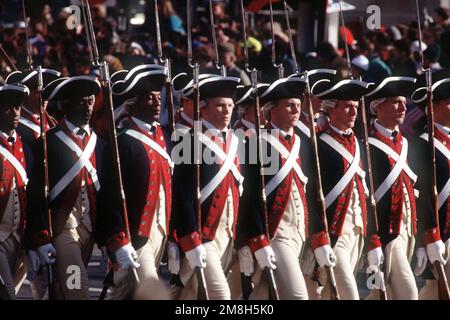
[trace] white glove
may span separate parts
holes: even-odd
[[[418,247],[420,248],[416,249],[416,254],[415,252],[417,262],[416,266],[414,270],[414,274],[417,276],[420,276],[424,271],[426,267],[428,259],[425,248],[423,247]]]
[[[383,252],[381,247],[376,247],[368,252],[367,257],[368,261],[368,265],[371,266],[376,267],[378,270],[384,260],[384,257]]]
[[[330,267],[334,267],[336,264],[336,257],[330,245],[327,245],[329,244],[319,247],[314,250],[314,254],[318,263],[321,268],[323,268],[326,266]]]
[[[446,264],[446,259],[444,258],[445,250],[445,246],[442,240],[438,240],[438,241],[433,242],[426,245],[426,251],[431,264],[434,264],[435,261],[437,261],[444,265]]]
[[[37,250],[40,258],[41,264],[51,264],[55,263],[56,259],[56,251],[52,244],[51,243],[47,243],[47,244],[40,246]]]
[[[178,245],[175,242],[169,241],[167,243],[168,267],[169,271],[173,274],[178,274],[180,270],[180,254]]]
[[[274,252],[270,246],[266,246],[262,248],[261,248],[256,251],[255,252],[255,256],[260,268],[264,270],[266,267],[270,269],[276,269],[276,264],[275,266],[276,260],[275,254]]]
[[[205,268],[206,266],[206,251],[205,247],[201,244],[200,245],[186,252],[185,254],[190,266],[193,271],[196,267]]]
[[[31,251],[28,251],[28,257],[29,263],[27,273],[27,279],[30,281],[34,280],[35,276],[39,269],[41,263],[40,260],[39,256],[37,252],[33,250],[29,250]]]
[[[254,262],[253,255],[249,246],[244,246],[238,250],[238,256],[241,274],[242,273],[247,276],[251,276],[254,272]]]
[[[140,264],[136,262],[137,256],[136,252],[131,244],[126,244],[115,251],[115,254],[117,261],[122,269],[129,269],[129,267],[133,267],[136,268],[140,267]]]

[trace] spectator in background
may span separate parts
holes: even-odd
[[[360,76],[364,82],[367,78],[367,72],[369,68],[369,61],[367,57],[361,54],[352,59],[351,62],[353,77],[358,80]]]
[[[375,41],[374,46],[375,50],[372,57],[369,58],[370,62],[368,72],[368,81],[378,83],[382,81],[383,79],[392,75],[392,71],[386,63],[388,59],[389,52],[388,47],[390,43],[389,38],[385,33],[381,32],[376,32],[374,38]]]
[[[170,32],[176,32],[185,35],[186,33],[182,20],[175,11],[171,0],[164,0],[161,9],[164,22]]]
[[[316,49],[317,55],[317,59],[321,62],[322,68],[326,68],[333,69],[337,70],[336,77],[338,79],[344,79],[349,77],[348,70],[348,66],[346,60],[341,56],[338,53],[331,43],[327,42],[322,42],[324,43],[320,43]]]
[[[236,66],[236,61],[235,48],[234,44],[229,42],[220,44],[219,49],[219,58],[221,63],[225,66],[227,71],[227,75],[230,76],[236,77],[241,79],[240,84],[245,85],[250,85],[251,81],[245,71]]]
[[[410,47],[406,39],[401,39],[394,42],[393,48],[391,52],[391,64],[393,72],[392,72],[394,76],[400,76],[417,77],[416,63],[412,60],[411,54]]]
[[[441,51],[439,44],[432,44],[423,52],[424,56],[424,67],[425,69],[429,68],[433,71],[438,71],[443,69],[439,62]]]

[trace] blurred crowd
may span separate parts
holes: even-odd
[[[367,81],[378,82],[388,76],[397,75],[418,77],[421,73],[419,52],[421,46],[424,53],[424,66],[436,70],[450,67],[450,9],[439,7],[423,21],[423,42],[419,42],[417,21],[388,26],[382,26],[380,30],[371,31],[348,20],[347,28],[340,27],[339,49],[327,42],[320,43],[311,52],[297,52],[300,69],[327,68],[336,69],[338,77],[344,78],[348,76],[348,68],[344,47],[344,40],[349,44],[353,75]],[[91,66],[85,32],[82,24],[69,31],[67,21],[72,12],[65,8],[71,1],[38,1],[44,4],[30,19],[28,33],[33,63],[61,71],[62,76],[89,74],[95,72]],[[147,3],[147,18],[144,24],[133,29],[120,27],[120,12],[114,7],[106,9],[92,4],[91,8],[99,53],[110,64],[110,73],[123,69],[130,69],[138,64],[158,62],[153,7]],[[243,84],[250,84],[249,76],[245,69],[241,13],[237,5],[230,5],[229,1],[214,1],[213,8],[215,22],[219,64],[226,66],[228,75],[240,77]],[[185,0],[161,0],[159,4],[162,42],[164,55],[172,59],[172,74],[187,70],[187,30]],[[0,38],[2,46],[11,57],[19,70],[27,68],[27,49],[25,31],[25,24],[21,18],[21,1],[9,0],[0,5]],[[255,15],[252,25],[248,27],[247,43],[249,48],[250,65],[260,71],[260,81],[269,82],[277,78],[277,72],[273,66],[270,16],[264,15]],[[201,72],[218,73],[215,63],[216,55],[211,36],[208,1],[199,1],[192,27],[194,60],[199,63]],[[273,31],[275,38],[277,63],[283,63],[286,76],[294,72],[294,64],[290,54],[288,33],[283,16],[276,16]],[[1,61],[0,71],[3,78],[12,71],[6,62]],[[291,19],[292,35],[296,39],[295,19]],[[11,21],[11,10],[16,10],[17,21]]]

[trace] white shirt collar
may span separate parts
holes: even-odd
[[[2,131],[0,131],[0,135],[7,140],[9,138],[11,137],[9,136],[5,133]],[[14,142],[16,142],[17,138],[17,134],[15,130],[14,130],[13,134],[14,135],[10,136],[14,138]],[[13,144],[11,142],[7,142],[11,145]]]
[[[333,131],[334,130],[337,133],[341,135],[348,135],[353,133],[353,130],[350,128],[349,128],[345,131],[346,132],[342,131],[334,126],[330,123],[329,124],[329,125]]]
[[[150,132],[152,128],[152,127],[156,127],[158,123],[155,121],[150,124],[147,123],[139,119],[132,116],[131,118],[136,124],[139,128],[146,132]]]
[[[80,127],[77,127],[65,118],[65,121],[66,125],[71,132],[76,136]],[[91,132],[88,124],[85,125],[81,127],[81,128],[85,130],[86,134],[87,133],[89,137],[91,133]]]
[[[393,139],[392,133],[396,131],[398,134],[399,130],[398,126],[396,126],[394,130],[391,130],[383,126],[376,120],[375,119],[374,125],[377,130],[384,136],[387,138]]]
[[[213,136],[217,136],[222,139],[222,136],[218,134],[224,132],[225,133],[225,137],[227,137],[228,131],[228,130],[225,126],[225,128],[221,130],[216,127],[212,124],[206,120],[202,118],[201,120],[203,125],[204,125]]]
[[[288,132],[286,132],[278,127],[272,122],[271,123],[272,127],[275,129],[279,130],[280,133],[283,138],[285,138],[286,135],[290,135],[292,137],[294,133],[294,129],[291,127]]]
[[[435,122],[435,127],[445,135],[448,136],[450,136],[450,128]]]

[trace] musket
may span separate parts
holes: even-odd
[[[361,117],[362,139],[366,154],[366,171],[369,184],[369,198],[367,202],[368,211],[373,214],[375,233],[379,233],[378,218],[378,214],[376,202],[374,195],[375,195],[375,191],[373,174],[371,154],[369,143],[367,117],[367,115],[364,96],[360,98],[359,107],[361,111]],[[351,79],[353,78],[350,56],[347,39],[347,35],[344,16],[340,0],[339,3],[341,20],[344,31],[344,44],[345,48],[348,72]],[[384,275],[384,265],[380,264],[380,289],[378,287],[380,300],[387,300],[387,296]]]
[[[0,42],[0,55],[1,57],[13,71],[17,71],[18,70],[10,56],[7,53],[4,48],[2,44]]]
[[[83,16],[85,21],[85,27],[88,44],[91,50],[89,51],[92,64],[100,69],[100,81],[102,86],[103,96],[106,102],[108,121],[109,130],[108,131],[109,141],[111,145],[113,159],[114,173],[117,180],[116,187],[116,195],[120,200],[120,208],[123,220],[126,238],[131,244],[131,237],[129,227],[128,213],[127,211],[125,193],[123,187],[119,153],[118,148],[113,106],[113,101],[109,71],[109,67],[107,61],[100,61],[91,15],[89,4],[89,0],[81,0]],[[134,286],[140,282],[135,267],[130,267],[129,274],[132,280],[132,286]]]
[[[316,193],[320,216],[324,227],[324,232],[329,243],[331,243],[329,235],[326,211],[325,198],[323,192],[322,179],[318,149],[317,137],[313,119],[314,113],[311,101],[311,96],[308,75],[307,71],[304,71],[304,77],[306,82],[304,95],[304,99],[307,104],[310,117],[309,126],[311,143],[314,159],[314,174],[316,181]],[[340,300],[333,268],[325,265],[325,270],[327,274],[327,281],[330,288],[330,300]],[[294,62],[295,72],[299,75],[299,69],[295,52],[292,34],[290,27],[289,16],[286,1],[284,1],[284,8],[290,46],[292,58]]]
[[[261,208],[261,212],[264,224],[264,228],[266,239],[270,241],[268,221],[268,214],[265,187],[265,182],[263,168],[263,161],[261,137],[260,105],[257,84],[257,72],[256,68],[250,69],[247,42],[245,11],[243,3],[243,0],[240,1],[241,8],[244,43],[245,68],[248,73],[249,71],[251,75],[252,91],[254,104],[255,124],[255,131],[257,142],[257,165],[259,172],[258,178],[259,182],[259,200]],[[267,280],[269,289],[269,300],[279,300],[279,296],[274,276],[272,269],[266,267],[263,271]],[[246,276],[241,273],[241,281],[244,300],[248,300],[249,296],[252,291],[252,287],[251,276]]]
[[[367,178],[369,183],[369,198],[367,202],[368,211],[373,214],[374,222],[374,227],[377,234],[379,230],[378,219],[378,214],[377,207],[374,195],[375,191],[372,166],[371,153],[369,143],[367,119],[365,101],[364,97],[362,97],[359,102],[359,106],[361,111],[361,116],[362,138],[364,146],[366,152],[367,162],[365,163],[366,167]],[[378,287],[380,300],[387,300],[387,296],[384,275],[384,266],[383,263],[380,267],[380,289]]]
[[[46,117],[51,118],[46,114],[44,102],[42,98],[43,86],[43,80],[42,69],[40,65],[38,65],[35,70],[37,71],[38,81],[37,89],[38,93],[40,121],[40,131],[42,159],[42,165],[44,177],[44,201],[43,206],[47,221],[47,226],[50,240],[53,238],[52,227],[52,217],[49,202],[50,204],[49,192],[50,188],[48,168],[47,145],[45,122]],[[33,62],[29,40],[28,31],[28,20],[26,12],[25,0],[22,0],[22,11],[25,24],[25,30],[27,53],[27,62],[30,68],[33,69]],[[45,266],[47,270],[48,290],[48,300],[54,300],[54,276],[53,267],[50,263]],[[49,253],[49,258],[55,258],[54,254]]]
[[[53,238],[52,225],[52,216],[50,207],[49,202],[50,204],[49,192],[50,188],[48,167],[47,144],[45,125],[45,108],[44,103],[42,98],[43,86],[43,81],[42,70],[39,64],[36,69],[38,76],[38,92],[40,111],[40,128],[41,148],[43,157],[42,158],[42,162],[44,178],[44,211],[47,217],[47,223],[50,240]],[[53,283],[54,275],[53,268],[51,264],[47,264],[47,271],[49,300],[54,300],[54,290]]]
[[[270,12],[271,32],[271,60],[272,64],[278,71],[278,77],[279,79],[283,78],[284,74],[284,68],[282,63],[277,64],[276,61],[276,44],[275,40],[274,27],[273,29],[274,24],[273,13],[272,0],[270,0],[269,3]]]
[[[419,49],[421,61],[421,68],[424,73],[426,78],[427,96],[426,100],[427,110],[427,125],[429,140],[428,138],[431,170],[432,175],[431,192],[432,205],[435,221],[436,219],[436,227],[440,230],[437,184],[436,169],[436,161],[434,137],[435,126],[434,121],[432,77],[432,73],[431,68],[424,69],[424,57],[421,44],[422,40],[421,20],[420,16],[418,0],[416,0],[416,10],[418,23],[419,39]],[[435,261],[434,266],[438,275],[438,294],[440,300],[450,300],[450,292],[447,278],[442,265],[439,261]]]
[[[191,0],[187,0],[187,11],[188,33],[188,65],[193,69],[193,95],[194,99],[193,104],[193,109],[194,113],[193,117],[194,123],[194,191],[195,195],[194,200],[194,210],[197,222],[197,231],[200,237],[202,233],[202,226],[201,221],[202,217],[201,212],[201,205],[200,174],[200,161],[199,157],[201,156],[199,140],[195,135],[200,129],[201,132],[200,115],[199,105],[200,103],[199,78],[199,64],[193,62],[192,45],[192,15]],[[209,300],[205,277],[203,268],[197,267],[195,269],[196,276],[198,283],[198,300]]]
[[[173,109],[174,104],[173,97],[173,87],[171,79],[171,62],[169,58],[164,59],[163,54],[161,36],[160,29],[159,14],[157,0],[154,0],[155,19],[157,40],[157,44],[158,56],[160,63],[164,65],[167,69],[168,73],[167,74],[165,88],[166,86],[166,97],[165,101],[166,103],[166,107],[168,111],[168,116],[169,120],[168,125],[169,132],[171,135],[174,130],[175,126],[174,112]]]
[[[211,35],[214,49],[215,53],[215,67],[219,70],[220,70],[221,75],[225,77],[226,75],[226,69],[224,65],[220,65],[219,58],[217,41],[215,28],[214,17],[213,9],[212,0],[209,0],[209,13],[210,17]]]

